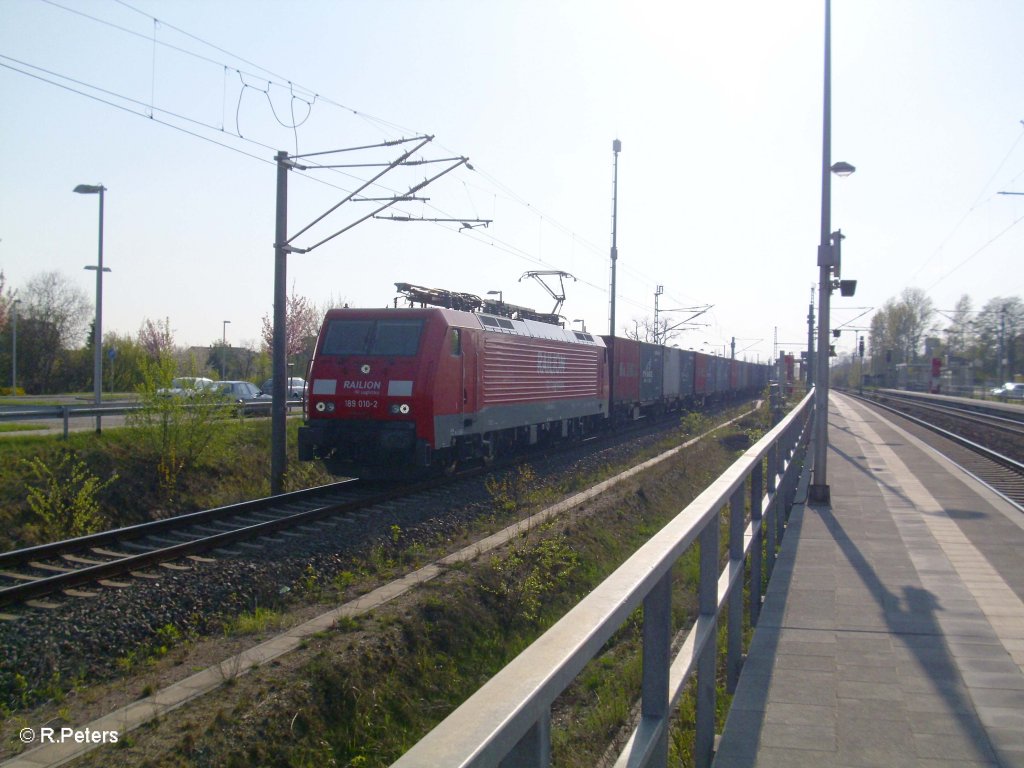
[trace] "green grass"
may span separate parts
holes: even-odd
[[[0,423],[0,433],[27,432],[42,430],[46,430],[45,426],[34,424],[30,424],[6,422],[7,423]]]
[[[707,441],[647,473],[614,509],[591,515],[577,515],[536,530],[499,553],[476,560],[417,590],[413,601],[340,628],[309,643],[304,651],[309,655],[298,674],[284,680],[257,677],[240,685],[268,686],[277,692],[273,703],[264,703],[257,714],[242,705],[228,728],[193,735],[188,748],[202,751],[218,764],[330,764],[368,767],[389,765],[578,602],[679,511],[734,459],[718,439]],[[556,702],[553,711],[553,764],[574,768],[594,765],[626,722],[639,693],[643,616],[638,609]],[[677,631],[693,623],[698,552],[694,547],[675,570],[673,621]],[[514,483],[493,487],[496,515],[514,499],[519,516],[533,511],[531,499],[518,495]],[[681,725],[672,731],[674,764],[687,764],[692,731],[685,702]]]
[[[576,604],[734,460],[720,439],[709,439],[645,474],[614,508],[590,515],[574,514],[554,525],[537,528],[501,553],[480,558],[415,591],[410,598],[356,622],[345,622],[303,644],[300,671],[276,678],[271,665],[231,682],[234,707],[217,728],[187,732],[179,754],[167,756],[170,765],[194,752],[221,766],[254,764],[387,766]],[[570,768],[592,766],[627,719],[639,691],[640,613],[635,612],[554,706],[553,736],[556,764]],[[181,503],[197,503],[211,495],[240,495],[252,483],[265,483],[269,424],[237,421],[224,449],[183,485]],[[357,584],[365,576],[405,561],[405,532],[393,528],[384,549],[367,552],[365,560],[334,576],[309,571],[291,591],[324,600]],[[112,433],[72,435],[71,444],[101,470],[116,467],[120,475],[128,474],[120,464],[133,448],[129,438]],[[693,619],[696,551],[689,552],[676,570],[673,615],[676,629],[686,628]],[[527,491],[529,476],[522,474],[507,486],[494,487],[494,524],[503,518],[499,510],[514,501],[516,517],[531,513],[548,496]],[[227,636],[274,630],[284,621],[276,610],[258,609],[223,625]],[[685,723],[673,732],[674,753],[686,764],[684,743],[693,738]],[[167,637],[145,649],[146,659],[157,658],[176,641],[167,629]],[[608,466],[591,477],[577,479],[572,485],[588,486],[616,470]],[[16,441],[45,451],[52,441],[28,438]],[[125,749],[145,750],[145,739]],[[142,491],[141,485],[119,491],[124,494]],[[426,556],[421,541],[414,559]],[[0,463],[6,446],[0,440]]]
[[[284,616],[279,612],[269,608],[257,607],[254,611],[241,614],[227,621],[224,627],[224,636],[248,635],[259,634],[267,631],[280,629],[284,624]]]
[[[104,479],[116,472],[119,478],[101,493],[99,501],[105,527],[116,527],[142,522],[153,518],[233,503],[269,494],[270,423],[265,419],[226,419],[216,425],[223,437],[216,449],[176,477],[173,494],[168,494],[159,471],[159,457],[139,442],[131,428],[106,429],[100,434],[90,431],[70,433],[67,439],[54,435],[25,433],[0,440],[0,551],[43,543],[43,536],[27,502],[27,486],[32,482],[28,462],[38,458],[50,465],[56,465],[62,452],[68,450],[82,460],[93,475]],[[318,463],[299,462],[296,455],[298,420],[288,420],[289,473],[286,479],[286,491],[333,481]]]

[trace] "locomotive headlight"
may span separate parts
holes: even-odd
[[[315,407],[318,412],[324,412],[326,406],[325,402],[321,401],[317,403]]]
[[[404,414],[408,414],[410,411],[410,407],[408,404],[404,403],[400,405],[399,409],[400,413]]]
[[[333,402],[328,402],[326,405],[326,409],[328,413],[331,413],[335,411],[335,403]]]

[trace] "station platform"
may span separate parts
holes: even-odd
[[[715,758],[717,768],[828,766],[1024,766],[1024,513],[863,404],[833,391],[830,397],[828,471],[831,501],[828,505],[795,505]]]

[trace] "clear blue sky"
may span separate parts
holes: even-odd
[[[309,254],[290,256],[289,283],[312,300],[379,307],[392,301],[396,281],[478,293],[502,289],[505,300],[549,311],[552,302],[540,286],[518,279],[527,269],[569,270],[564,316],[585,319],[589,330],[607,331],[613,139],[619,138],[619,326],[652,314],[655,285],[664,284],[663,309],[711,304],[705,326],[675,339],[682,347],[721,346],[733,338],[748,357],[769,357],[776,328],[783,350],[804,344],[820,221],[823,0],[707,2],[634,2],[510,0],[330,1],[0,0],[0,87],[5,164],[0,195],[0,266],[14,288],[42,270],[59,270],[93,296],[97,198],[71,194],[75,184],[106,185],[105,329],[134,334],[144,319],[169,319],[178,344],[208,344],[226,334],[234,345],[255,341],[272,301],[276,150],[318,152],[428,133],[437,137],[417,158],[469,157],[475,172],[461,167],[423,191],[428,203],[402,203],[393,212],[413,216],[494,219],[489,228],[460,231],[460,225],[366,221]],[[1024,197],[996,195],[999,190],[1024,191],[1024,4],[1016,0],[833,0],[833,159],[855,164],[856,174],[833,183],[833,226],[846,234],[843,275],[860,281],[856,298],[833,300],[836,325],[912,286],[924,289],[943,310],[967,292],[978,307],[993,296],[1023,293]],[[326,211],[370,171],[291,173],[290,234]],[[296,244],[305,247],[370,211],[368,202],[344,206]],[[444,165],[412,167],[385,177],[375,196],[404,191]],[[392,150],[341,155],[332,162],[371,162],[398,155]]]

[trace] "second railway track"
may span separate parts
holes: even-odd
[[[951,402],[949,398],[929,399],[919,395],[903,395],[886,391],[865,399],[877,406],[884,408],[899,417],[906,428],[1020,507],[1024,508],[1024,416],[1002,408],[993,413],[985,411],[979,404]]]

